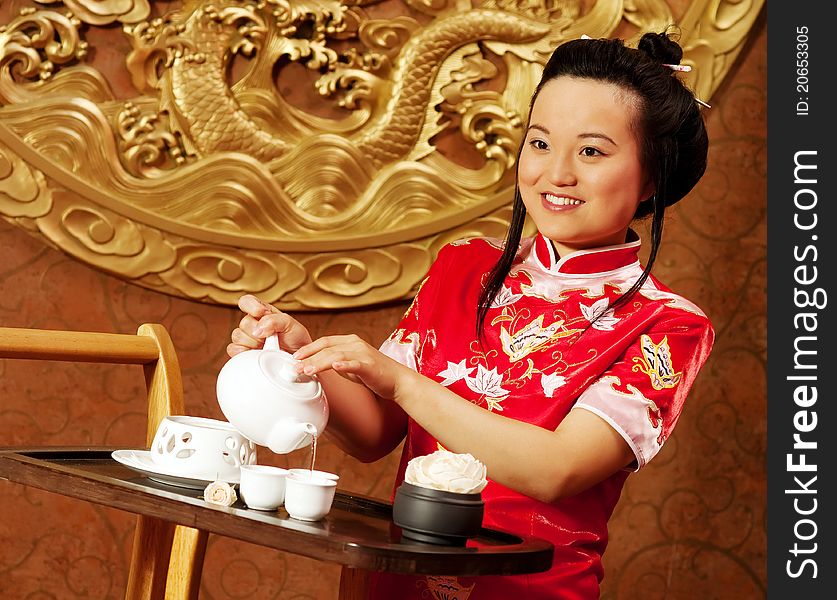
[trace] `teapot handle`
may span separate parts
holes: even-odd
[[[275,351],[279,351],[280,349],[278,338],[278,334],[275,333],[266,338],[264,345],[265,350]]]

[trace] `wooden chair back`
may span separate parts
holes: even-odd
[[[135,335],[91,332],[11,328],[0,327],[0,358],[124,364],[137,364],[143,367],[147,391],[147,416],[146,447],[150,446],[159,424],[167,415],[185,414],[181,373],[174,346],[166,329],[161,324],[142,324]],[[138,516],[135,531],[125,599],[131,600],[188,599],[197,598],[208,532],[178,525],[155,517]]]

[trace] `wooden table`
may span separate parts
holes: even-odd
[[[248,509],[239,501],[231,507],[212,505],[201,499],[202,491],[159,483],[113,460],[109,448],[55,448],[23,449],[0,449],[0,478],[64,495],[138,514],[161,518],[174,523],[316,559],[339,564],[361,573],[367,571],[385,571],[410,574],[471,576],[492,574],[503,575],[531,573],[548,570],[552,564],[553,548],[549,542],[535,538],[522,538],[506,533],[485,529],[463,547],[441,546],[401,541],[400,529],[392,523],[391,504],[355,494],[337,491],[331,512],[320,522],[304,522],[290,518],[283,507],[273,513]],[[356,590],[345,590],[341,584],[341,597],[360,597]],[[357,585],[366,585],[359,576]]]

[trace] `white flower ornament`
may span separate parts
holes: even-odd
[[[467,377],[474,371],[473,367],[469,368],[465,366],[466,360],[464,359],[458,363],[447,361],[447,368],[439,372],[437,375],[445,379],[440,383],[445,386],[449,386],[450,384]]]
[[[490,305],[490,308],[498,308],[512,304],[524,296],[521,294],[513,294],[510,288],[504,285],[501,288],[501,289]]]
[[[591,322],[594,329],[605,331],[612,331],[614,325],[620,321],[620,318],[615,317],[613,309],[608,309],[609,302],[607,298],[601,298],[589,306],[580,303],[581,312],[587,321]]]
[[[210,483],[204,490],[204,499],[207,503],[223,506],[230,506],[236,502],[237,496],[233,487],[228,482],[217,480]]]
[[[490,370],[485,369],[482,365],[478,365],[477,374],[473,377],[467,377],[465,380],[468,387],[476,393],[498,399],[502,398],[508,395],[509,391],[502,388],[502,376],[497,372],[496,367]]]
[[[470,454],[459,454],[444,450],[439,450],[427,455],[415,457],[409,461],[405,474],[405,481],[409,484],[427,488],[468,494],[481,492],[487,484],[486,468],[483,463]]]
[[[556,389],[562,386],[566,383],[566,377],[554,374],[542,374],[541,381],[541,385],[547,398],[552,398]]]

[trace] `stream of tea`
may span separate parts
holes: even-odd
[[[316,458],[317,442],[317,437],[315,434],[312,438],[312,450],[311,454],[310,473],[310,477],[313,478],[315,462]]]

